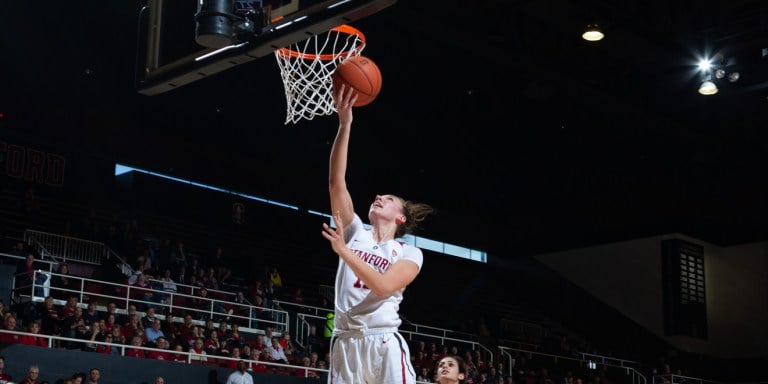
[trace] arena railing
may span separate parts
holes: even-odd
[[[502,358],[506,358],[505,367],[517,367],[516,361],[520,356],[524,356],[528,361],[528,367],[535,365],[552,369],[558,368],[567,370],[571,370],[577,368],[584,370],[595,370],[602,367],[612,368],[612,372],[619,372],[627,377],[627,380],[617,381],[617,383],[638,384],[646,384],[647,378],[636,369],[626,365],[617,365],[613,363],[612,359],[597,355],[592,355],[592,360],[585,353],[581,357],[571,356],[565,356],[502,346],[498,346],[499,354]],[[598,360],[597,357],[604,357]],[[626,363],[630,360],[624,360]],[[510,369],[518,369],[516,368],[507,368]]]
[[[194,352],[178,351],[169,349],[140,346],[136,346],[127,344],[104,342],[96,340],[84,339],[25,332],[0,329],[0,334],[14,335],[39,338],[46,341],[47,347],[39,346],[39,348],[65,348],[56,346],[72,343],[75,343],[89,349],[86,350],[96,353],[91,349],[95,349],[97,345],[116,347],[119,355],[125,357],[127,352],[135,349],[147,352],[153,352],[162,351],[171,355],[184,356],[188,364],[196,363],[223,366],[222,362],[227,361],[237,361],[244,360],[249,363],[248,370],[251,370],[253,364],[257,363],[275,369],[281,368],[293,371],[303,371],[304,377],[308,377],[309,371],[322,372],[328,372],[328,370],[319,368],[257,360],[238,358],[234,358],[222,355],[199,354]],[[181,362],[174,360],[165,360],[171,362]]]
[[[42,256],[51,256],[55,261],[66,262],[67,260],[96,265],[102,265],[109,252],[108,247],[103,243],[45,232],[28,229],[24,231],[24,241],[28,244],[44,248],[46,254]]]
[[[136,304],[138,308],[145,306],[153,306],[161,319],[165,319],[164,314],[173,314],[175,320],[188,313],[197,318],[215,319],[228,318],[248,325],[240,328],[241,332],[250,333],[259,333],[256,329],[267,325],[279,330],[288,329],[289,321],[289,312],[270,308],[241,304],[218,298],[208,298],[176,292],[172,292],[151,288],[143,288],[132,285],[115,283],[71,275],[65,276],[74,282],[72,289],[53,287],[50,283],[53,277],[63,275],[53,272],[48,272],[37,270],[31,285],[16,288],[17,294],[36,302],[42,302],[48,296],[55,293],[75,296],[82,307],[92,300],[96,300],[98,311],[106,311],[105,303],[114,302],[121,313],[127,313],[130,304]],[[45,283],[39,284],[37,279],[41,274],[45,276]],[[270,316],[256,317],[252,315],[258,312],[265,313]],[[57,300],[57,305],[64,305],[64,300]],[[189,305],[196,302],[196,306]],[[138,311],[143,315],[145,311]]]

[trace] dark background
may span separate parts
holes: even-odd
[[[759,0],[705,1],[494,0],[460,1],[400,1],[376,14],[351,24],[364,32],[369,42],[364,53],[381,67],[383,90],[374,103],[356,110],[348,179],[359,213],[378,193],[392,193],[433,205],[440,214],[427,223],[422,236],[486,251],[499,263],[545,252],[677,232],[721,246],[766,240],[767,101],[768,67],[762,51],[768,47],[768,3]],[[4,2],[0,7],[0,138],[68,155],[123,163],[246,192],[318,211],[327,212],[327,158],[336,129],[335,115],[286,125],[284,92],[275,58],[266,57],[157,96],[141,96],[135,87],[139,40],[139,12],[145,1],[85,1],[73,3]],[[719,82],[720,93],[706,98],[696,93],[700,80],[695,68],[698,57],[718,53],[741,78],[737,83]],[[579,35],[587,24],[597,22],[605,28],[607,39],[596,44],[583,41]],[[467,296],[488,288],[480,275],[459,279]],[[98,194],[102,185],[96,182],[91,193]],[[521,276],[531,270],[518,266]]]
[[[377,193],[395,193],[434,205],[441,214],[427,226],[425,236],[510,257],[668,232],[682,232],[723,246],[765,238],[766,90],[766,3],[761,1],[480,1],[402,1],[354,24],[369,38],[364,54],[376,61],[384,74],[383,90],[375,103],[356,111],[349,175],[350,186],[360,208]],[[140,1],[121,2],[85,1],[73,3],[5,2],[0,13],[3,57],[0,63],[2,130],[51,147],[77,147],[77,151],[237,189],[319,210],[326,209],[326,161],[337,122],[333,115],[286,125],[284,94],[275,58],[269,56],[158,96],[138,95],[134,86]],[[719,82],[721,93],[707,98],[697,94],[696,59],[705,54],[721,53],[742,76],[738,83]],[[581,29],[593,21],[603,25],[608,37],[598,44],[580,40]]]

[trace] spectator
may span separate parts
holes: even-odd
[[[485,362],[482,356],[482,351],[478,349],[474,350],[474,362],[476,366],[479,373],[482,373],[487,372],[487,367]]]
[[[239,289],[236,293],[235,297],[229,307],[232,311],[235,318],[234,322],[240,324],[247,324],[248,320],[250,316],[250,311],[251,303],[247,300],[243,291]]]
[[[195,339],[193,347],[189,351],[192,355],[190,356],[190,360],[199,362],[207,362],[208,360],[206,356],[207,355],[204,348],[204,341],[202,337],[197,337],[199,338]]]
[[[4,330],[11,331],[20,331],[17,327],[17,320],[13,314],[10,314],[3,319],[4,323]],[[0,343],[21,343],[21,335],[8,333],[0,333]]]
[[[315,352],[313,352],[309,354],[310,360],[310,366],[313,367],[317,368],[319,364],[320,359],[319,358],[319,354]]]
[[[77,281],[73,281],[68,264],[63,263],[58,266],[56,274],[51,277],[51,294],[55,299],[66,300],[73,292],[72,291],[81,289]]]
[[[22,241],[18,241],[11,249],[9,253],[16,256],[22,257],[26,257],[29,253],[24,242]]]
[[[264,338],[258,335],[253,341],[253,345],[250,345],[252,352],[256,352],[260,354],[262,360],[266,361],[270,361],[268,346],[264,342]]]
[[[222,367],[230,369],[237,369],[237,365],[238,363],[243,357],[240,352],[240,348],[238,347],[234,347],[231,351],[230,358],[223,361],[222,366]]]
[[[213,315],[212,310],[214,313],[229,314],[228,310],[224,307],[223,302],[219,301],[214,298],[209,296],[209,292],[207,288],[201,287],[198,293],[199,294],[193,301],[193,307],[198,309],[198,320],[202,320],[208,318]]]
[[[280,344],[280,340],[278,336],[273,336],[271,342],[269,346],[269,351],[273,362],[285,364],[291,364],[287,356],[284,351],[283,347]]]
[[[196,326],[191,315],[187,313],[184,317],[184,321],[180,328],[179,333],[180,338],[177,344],[182,343],[187,347],[191,346],[193,341],[196,336],[194,333],[194,329]]]
[[[12,376],[6,373],[5,370],[5,360],[3,356],[0,356],[0,384],[6,384],[10,382],[12,382]]]
[[[112,328],[110,333],[109,334],[113,337],[112,342],[116,344],[123,345],[127,344],[129,342],[128,341],[122,332],[122,328],[118,326],[116,326]]]
[[[313,351],[318,354],[324,354],[325,352],[324,341],[322,337],[317,334],[317,326],[313,324],[314,325],[310,325],[309,333],[306,340],[307,351],[310,355]]]
[[[145,332],[146,340],[148,346],[155,346],[157,339],[161,337],[165,338],[165,335],[162,330],[162,324],[160,319],[155,318],[155,319],[151,326],[145,329],[144,334]]]
[[[214,290],[220,290],[220,284],[218,279],[217,276],[215,267],[209,267],[207,270],[206,275],[204,281],[207,288]]]
[[[107,305],[106,307],[106,311],[103,316],[105,318],[109,316],[110,315],[114,315],[115,317],[115,322],[120,325],[120,316],[117,312],[117,305],[114,301],[110,301]]]
[[[135,300],[136,307],[146,309],[155,301],[155,294],[149,280],[149,275],[146,273],[139,273],[136,280],[130,287],[130,297]]]
[[[141,327],[144,329],[150,328],[155,322],[158,318],[156,316],[154,307],[148,307],[145,312],[145,316],[141,317]]]
[[[160,360],[171,361],[171,355],[169,351],[170,345],[166,338],[161,336],[156,339],[155,346],[154,350],[147,351],[147,358],[151,359]]]
[[[42,333],[48,335],[59,335],[61,331],[61,317],[58,311],[54,306],[54,298],[51,296],[47,296],[41,304],[40,312]]]
[[[239,360],[236,371],[231,373],[228,377],[226,384],[253,384],[253,379],[251,375],[246,371],[248,364],[245,360]]]
[[[174,265],[177,267],[187,267],[189,263],[188,264],[188,259],[186,253],[184,242],[182,240],[178,240],[174,248],[171,252],[171,255],[174,261]],[[182,280],[176,280],[181,281]]]
[[[180,362],[184,363],[188,362],[188,355],[185,354],[183,346],[180,344],[176,344],[174,348],[174,353],[171,354],[171,360],[175,362]]]
[[[48,347],[48,340],[42,336],[38,336],[40,333],[41,327],[39,321],[33,321],[29,324],[27,332],[34,334],[36,336],[28,335],[22,335],[20,339],[20,343],[26,345],[45,347]]]
[[[26,378],[18,383],[21,384],[40,384],[39,378],[40,370],[39,372],[39,367],[35,365],[31,365],[29,369],[27,378]]]
[[[184,285],[188,284],[189,278],[187,275],[187,270],[185,265],[181,265],[176,267],[176,272],[174,275],[173,279],[177,284]],[[186,294],[192,294],[188,289],[185,289],[180,292]],[[178,291],[178,285],[177,288]]]
[[[165,314],[165,319],[162,323],[162,330],[164,334],[166,339],[169,343],[169,349],[170,345],[174,345],[182,341],[181,335],[181,331],[174,319],[174,316],[170,313]]]
[[[104,342],[109,344],[99,344],[95,346],[95,351],[96,353],[112,355],[116,356],[120,355],[120,351],[118,347],[114,345],[115,341],[115,337],[112,333],[108,333],[104,335]],[[118,330],[119,332],[119,328],[115,328]]]
[[[239,331],[239,324],[233,323],[231,327],[231,330],[227,341],[229,345],[230,349],[236,347],[242,347],[244,344],[244,340],[242,336]]]
[[[100,370],[96,368],[92,368],[89,372],[89,377],[87,383],[88,384],[98,384],[98,383],[100,379]]]
[[[219,355],[221,350],[221,343],[218,337],[218,331],[214,330],[209,333],[209,334],[204,343],[204,347],[206,354],[210,355],[215,356]]]
[[[63,335],[69,338],[76,339],[86,340],[90,339],[90,327],[86,324],[84,319],[82,316],[82,308],[76,306],[75,310],[75,314],[64,319],[61,325]],[[66,349],[78,349],[83,348],[84,344],[70,340],[66,342]]]
[[[34,280],[35,286],[35,296],[43,296],[43,284],[48,280],[48,275],[41,273],[36,273],[35,270],[42,270],[42,266],[37,262],[33,253],[28,253],[25,259],[18,263],[15,274],[16,284],[15,288],[21,292],[19,293],[28,295],[32,293],[31,289]]]
[[[131,340],[136,335],[143,334],[140,323],[140,318],[139,320],[138,314],[134,314],[129,318],[128,322],[121,327],[123,335],[126,339]]]
[[[306,356],[300,359],[302,369],[295,369],[294,372],[295,376],[311,378],[316,379],[320,378],[318,371],[308,368],[312,368],[310,365],[310,358]]]
[[[162,289],[164,293],[161,298],[161,303],[166,304],[170,302],[170,298],[177,292],[178,288],[176,282],[172,279],[171,269],[166,268],[163,272],[163,275],[160,279],[162,285]]]
[[[254,350],[251,355],[253,361],[249,364],[252,372],[263,373],[271,372],[273,371],[270,367],[260,362],[265,360],[264,355],[258,351]]]
[[[282,332],[281,337],[279,340],[280,346],[282,347],[285,354],[290,362],[294,362],[298,363],[302,361],[300,361],[300,351],[297,344],[292,340],[290,332],[286,330],[287,331]]]
[[[219,284],[223,284],[232,274],[232,270],[229,265],[226,261],[223,254],[223,249],[218,246],[215,252],[214,259],[212,263],[216,271],[216,276]]]
[[[107,332],[111,332],[114,330],[112,329],[120,328],[119,324],[117,324],[116,314],[112,313],[107,315],[105,320],[104,323],[104,331]]]
[[[141,358],[146,358],[146,350],[139,348],[135,347],[143,347],[143,339],[139,336],[134,336],[131,340],[131,345],[135,348],[127,348],[125,352],[125,356]]]
[[[268,325],[267,327],[266,325],[264,332],[266,333],[262,336],[264,343],[265,346],[270,346],[272,342],[272,339],[274,335],[274,329],[272,326]]]
[[[154,383],[155,384],[164,384],[164,378],[160,376],[159,376],[155,378]]]
[[[266,287],[264,290],[265,294],[265,306],[268,308],[274,308],[274,301],[279,299],[277,292],[278,290],[275,289],[273,281],[269,280]]]
[[[324,383],[328,382],[328,373],[325,360],[320,360],[317,362],[317,366],[320,378],[320,383]]]
[[[73,295],[69,295],[65,304],[62,308],[61,312],[63,321],[70,317],[75,315],[75,310],[79,307],[78,300],[77,296]]]
[[[85,320],[87,325],[91,325],[100,320],[100,316],[96,306],[96,302],[92,300],[88,303],[86,311],[83,313],[83,317]]]
[[[266,295],[264,289],[264,287],[262,281],[257,279],[253,284],[249,290],[250,298],[251,296],[254,300],[254,305],[256,305],[256,297],[260,297],[263,303],[266,299]]]
[[[85,382],[86,380],[86,376],[87,376],[85,372],[78,372],[74,374],[73,373],[72,379],[75,384],[81,384]]]
[[[269,273],[268,279],[268,287],[270,282],[273,290],[273,294],[275,298],[279,298],[282,292],[283,285],[283,281],[277,267],[274,265]]]
[[[257,328],[260,321],[272,321],[271,312],[265,309],[264,304],[264,299],[260,296],[254,296],[254,300],[253,304],[251,317],[250,322],[250,328]]]

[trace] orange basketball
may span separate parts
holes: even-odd
[[[382,81],[381,73],[377,65],[369,58],[362,56],[354,56],[339,64],[332,76],[333,80],[333,87],[338,88],[342,83],[349,87],[354,88],[358,93],[358,98],[354,106],[364,106],[372,102],[378,95],[381,89]]]

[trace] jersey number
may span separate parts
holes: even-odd
[[[370,289],[364,284],[363,284],[360,278],[357,278],[357,279],[353,286],[356,288]]]

